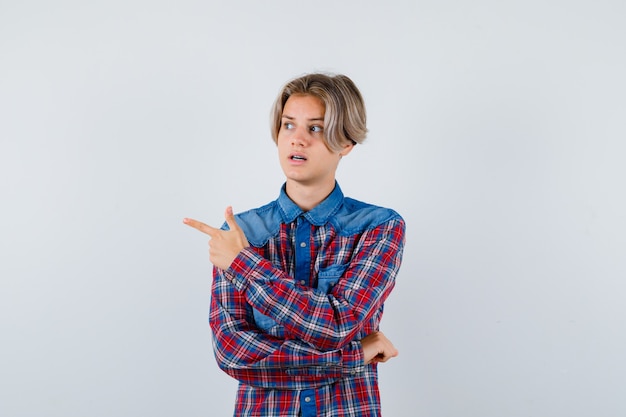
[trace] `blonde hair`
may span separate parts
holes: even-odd
[[[325,104],[324,125],[324,139],[328,148],[337,152],[342,150],[346,144],[351,143],[355,144],[364,142],[367,133],[366,122],[366,112],[363,98],[360,92],[351,79],[344,75],[337,75],[317,73],[312,73],[293,79],[284,85],[274,103],[271,113],[271,132],[273,140],[277,142],[284,106],[290,96],[295,95],[310,95],[318,98]]]

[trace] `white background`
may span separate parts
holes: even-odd
[[[211,276],[205,237],[181,224],[182,217],[196,217],[218,226],[227,204],[240,211],[273,201],[283,180],[268,129],[269,108],[284,81],[313,70],[346,73],[360,86],[368,107],[370,137],[343,161],[337,176],[346,195],[398,210],[407,220],[407,246],[397,286],[387,303],[382,329],[400,349],[400,356],[379,368],[385,416],[460,417],[626,416],[623,394],[626,383],[626,259],[626,168],[626,3],[620,0],[556,1],[232,1],[0,1],[0,415],[4,417],[41,416],[231,416],[236,383],[214,365],[207,317]]]

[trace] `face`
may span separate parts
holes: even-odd
[[[334,186],[335,174],[340,158],[345,155],[352,149],[352,145],[348,145],[340,152],[330,150],[326,145],[324,139],[324,120],[325,108],[324,104],[319,98],[309,95],[291,95],[284,106],[277,141],[278,150],[281,166],[287,178],[287,186],[299,185],[304,186],[323,186],[330,187]]]

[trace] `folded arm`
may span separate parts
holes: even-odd
[[[294,338],[272,336],[258,329],[251,321],[251,313],[245,299],[224,276],[222,271],[216,268],[214,274],[209,321],[213,332],[213,342],[216,359],[220,368],[235,379],[252,386],[281,389],[302,389],[331,383],[340,378],[354,376],[363,371],[366,363],[360,343],[356,341],[348,344],[339,349],[323,351],[314,348],[307,343]]]
[[[336,283],[328,293],[298,285],[295,280],[250,248],[243,249],[225,272],[225,276],[244,297],[249,304],[265,315],[270,317],[283,326],[288,334],[323,351],[338,349],[378,329],[363,329],[375,313],[381,311],[384,302],[395,284],[395,277],[400,266],[404,239],[404,221],[396,218],[363,233],[354,249],[354,254]]]

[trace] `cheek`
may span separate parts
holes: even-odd
[[[280,147],[281,145],[284,146],[288,145],[288,135],[282,131],[281,130],[277,136],[276,144]]]
[[[281,152],[282,152],[287,149],[287,145],[288,143],[285,139],[284,137],[280,137],[280,135],[277,139],[277,143],[276,143],[278,151]]]

